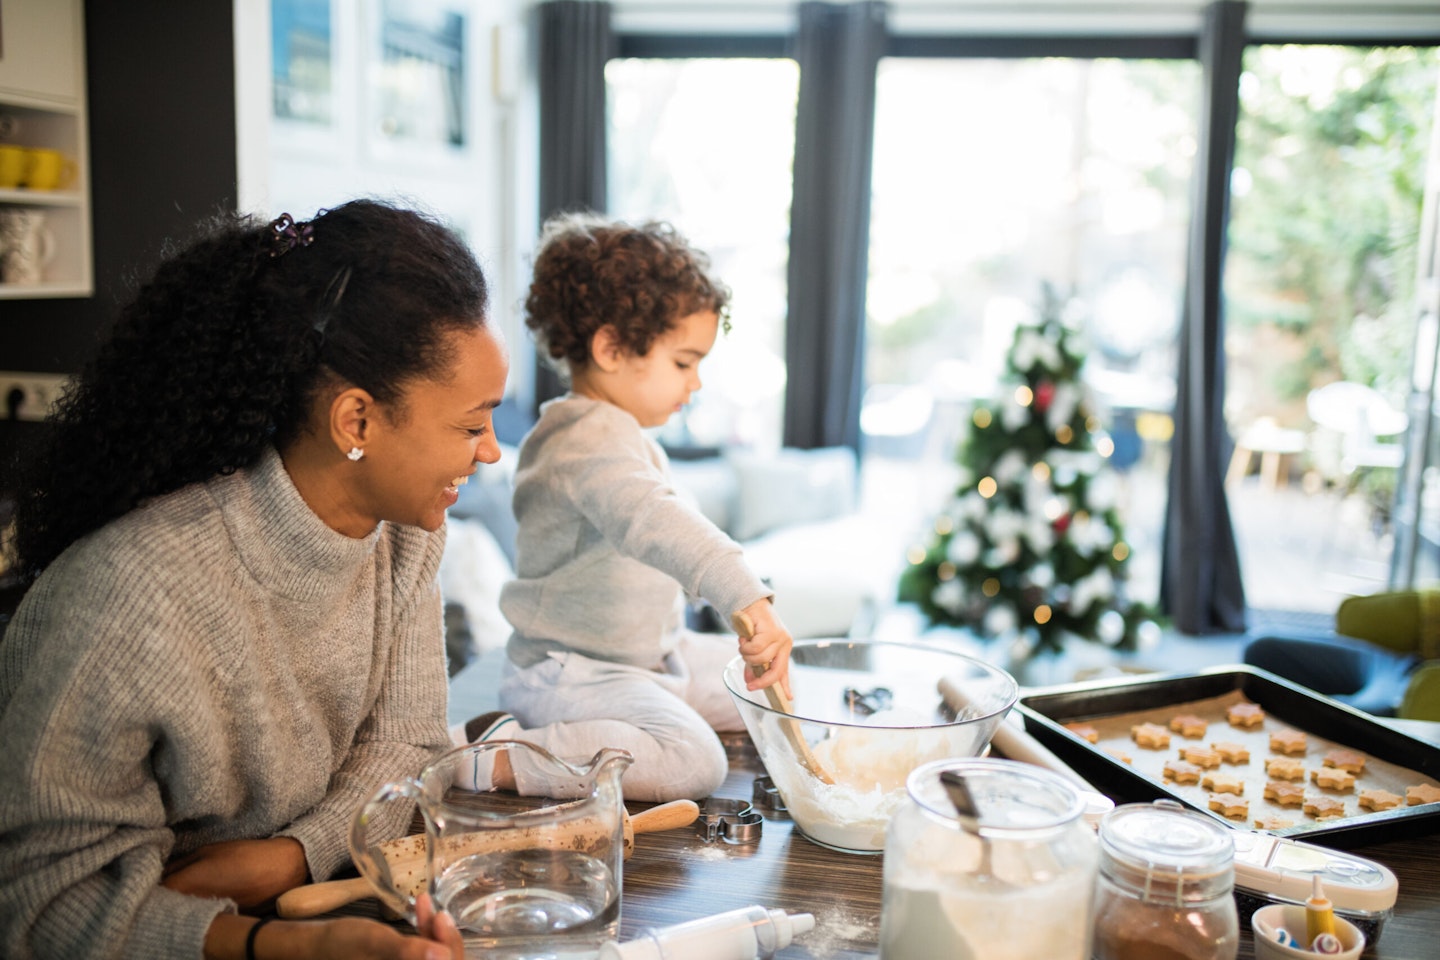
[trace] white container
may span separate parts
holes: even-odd
[[[882,960],[933,960],[938,957],[963,957],[969,960],[1085,960],[1089,954],[1091,905],[1098,859],[1096,836],[1083,820],[1084,803],[1076,787],[1055,773],[1027,764],[995,759],[955,759],[933,762],[915,769],[907,780],[908,801],[893,816],[886,835],[880,949]],[[953,805],[939,775],[947,770],[963,775],[978,814],[969,826]],[[989,866],[983,860],[984,846],[989,845]]]
[[[790,945],[794,937],[814,929],[814,916],[807,913],[788,913],[755,905],[667,927],[646,929],[636,939],[623,943],[611,941],[602,945],[597,960],[770,960],[777,951]]]

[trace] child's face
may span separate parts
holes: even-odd
[[[642,356],[624,356],[621,360],[620,376],[614,378],[609,390],[610,400],[631,414],[646,428],[662,426],[690,400],[692,394],[700,388],[699,364],[714,346],[718,329],[718,315],[711,311],[702,311],[680,318],[671,329],[654,341],[649,352]]]

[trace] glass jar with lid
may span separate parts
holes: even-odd
[[[1083,960],[1088,955],[1090,911],[1098,854],[1094,831],[1082,820],[1085,804],[1080,792],[1062,777],[1033,765],[998,759],[946,759],[918,766],[907,778],[908,798],[887,825],[879,954],[883,960],[933,960],[937,957],[965,957],[974,960],[1003,960],[1044,957],[1048,960]],[[959,779],[968,801],[957,807],[954,780]]]
[[[1235,960],[1239,943],[1237,909],[1233,898],[1234,848],[1230,829],[1204,814],[1187,809],[1172,799],[1118,806],[1100,821],[1099,836],[1101,854],[1094,909],[1093,960]]]

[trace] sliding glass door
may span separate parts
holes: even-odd
[[[1247,49],[1242,78],[1226,275],[1227,420],[1238,445],[1227,478],[1249,607],[1331,615],[1342,597],[1389,586],[1395,530],[1393,512],[1410,423],[1406,408],[1416,362],[1417,248],[1440,60],[1435,48],[1259,45]]]
[[[790,59],[707,58],[681,59],[628,58],[612,60],[606,69],[610,214],[631,220],[667,219],[711,257],[715,271],[733,289],[732,332],[722,336],[702,369],[705,386],[681,416],[673,417],[664,439],[673,447],[735,445],[768,449],[780,445],[786,365],[784,357],[789,222],[798,68]]]
[[[1104,444],[1121,484],[1133,599],[1156,601],[1176,366],[1176,337],[1182,297],[1200,70],[1193,60],[1037,59],[885,59],[878,76],[865,367],[867,383],[862,419],[866,470],[890,476],[886,487],[914,489],[910,504],[917,529],[953,488],[955,458],[976,401],[993,399],[1016,324],[1039,309],[1046,284],[1070,301],[1068,309],[1080,319],[1085,347],[1084,385],[1110,443]]]

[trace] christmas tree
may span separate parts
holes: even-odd
[[[1128,550],[1117,509],[1119,478],[1107,462],[1114,445],[1088,407],[1080,377],[1084,360],[1072,310],[1047,286],[1039,316],[1017,326],[996,399],[976,405],[970,429],[958,452],[962,475],[956,491],[935,520],[927,543],[912,547],[899,586],[899,600],[916,603],[932,623],[968,627],[984,637],[1016,637],[1023,652],[1059,651],[1067,634],[1132,649],[1146,612],[1123,597]]]

